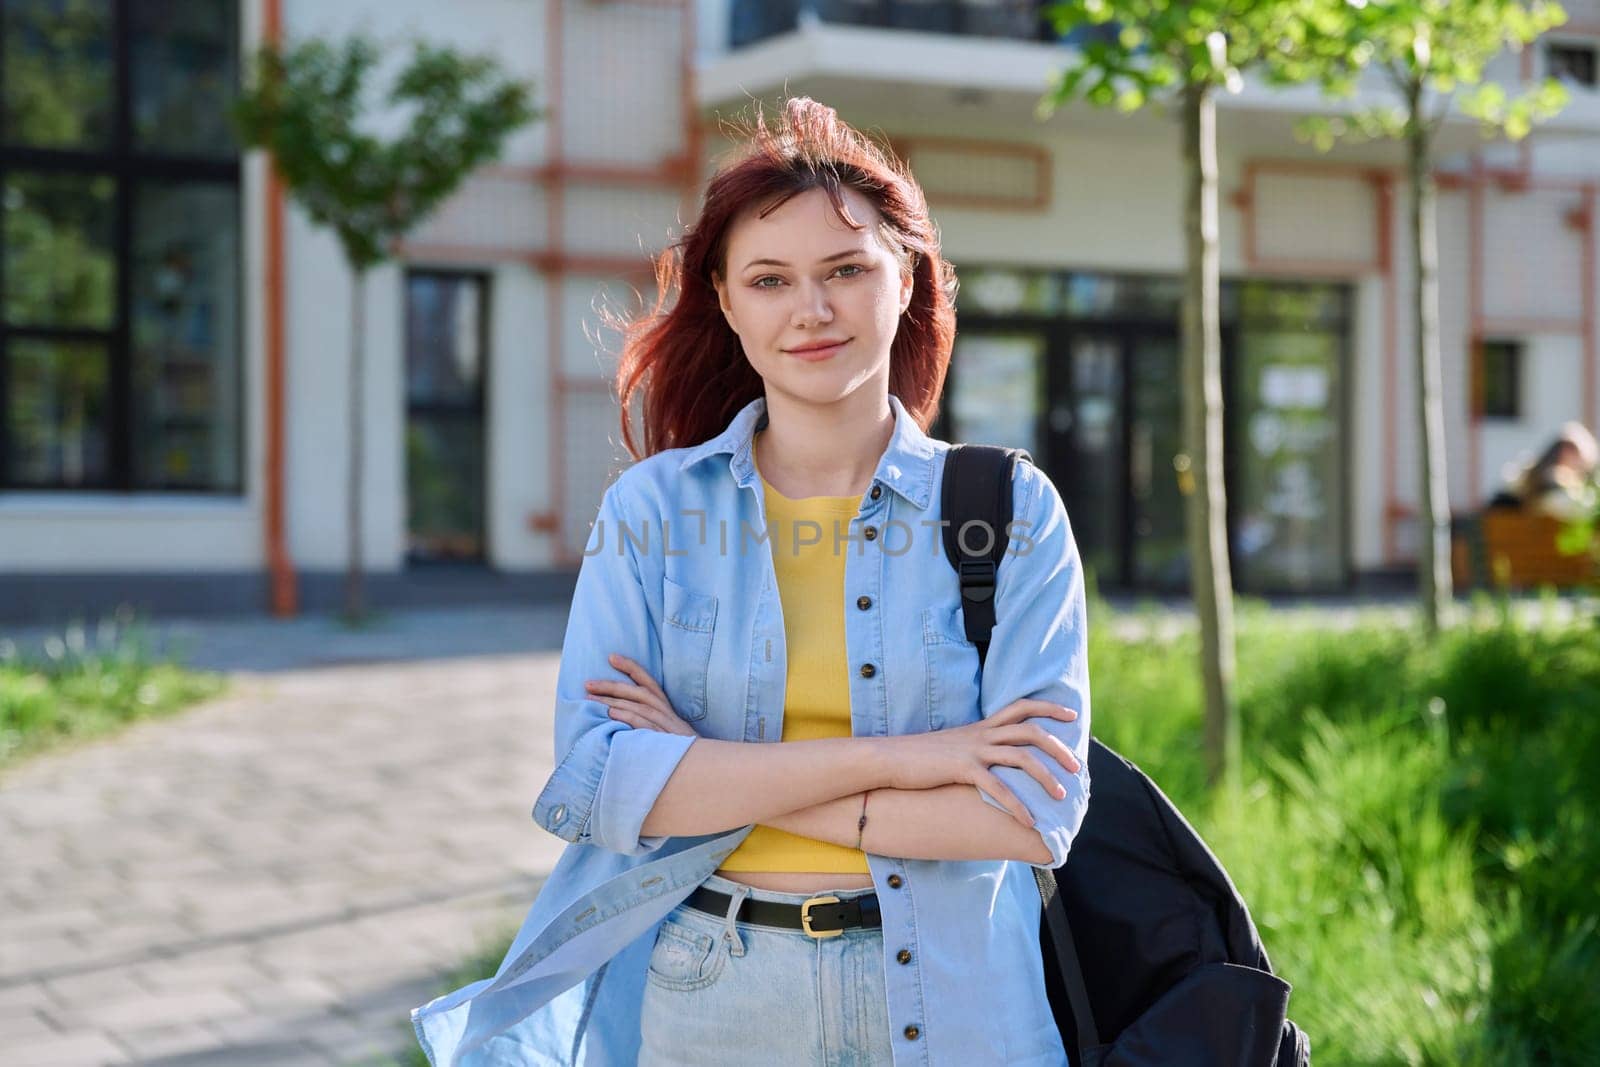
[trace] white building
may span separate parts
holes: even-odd
[[[36,0],[8,4],[0,38],[6,130],[0,161],[5,220],[0,279],[0,618],[57,617],[129,600],[171,610],[286,610],[335,604],[343,565],[349,278],[334,240],[283,198],[262,161],[232,148],[221,110],[248,51],[275,31],[293,38],[367,29],[392,42],[411,34],[493,55],[533,85],[546,117],[513,137],[503,162],[476,175],[369,283],[364,548],[377,601],[563,592],[603,487],[624,462],[594,304],[650,291],[649,258],[695,210],[699,186],[721,144],[716,120],[785,91],[817,97],[910,156],[962,281],[957,345],[939,433],[1027,446],[1064,491],[1083,552],[1104,588],[1182,588],[1181,504],[1175,474],[1178,274],[1182,257],[1178,131],[1171,118],[1068,107],[1042,122],[1033,111],[1067,42],[1044,39],[1034,4],[1013,0],[452,0],[241,0],[86,0],[72,7]],[[1254,591],[1346,590],[1410,568],[1417,480],[1405,181],[1399,145],[1378,143],[1320,154],[1292,136],[1296,119],[1331,108],[1316,92],[1249,89],[1220,103],[1231,520],[1238,585]],[[1467,118],[1446,127],[1440,211],[1443,341],[1452,510],[1469,514],[1495,490],[1503,464],[1540,446],[1563,420],[1600,421],[1595,215],[1600,177],[1600,0],[1573,0],[1568,27],[1491,71],[1510,85],[1559,70],[1573,82],[1571,106],[1522,148],[1484,143]]]

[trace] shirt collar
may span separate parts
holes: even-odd
[[[898,493],[922,511],[931,505],[936,451],[933,440],[922,431],[897,397],[891,393],[888,398],[894,417],[894,427],[891,438],[874,474],[874,479]],[[754,486],[759,479],[752,458],[753,435],[767,425],[766,399],[759,396],[739,411],[725,429],[715,437],[689,449],[679,466],[680,472],[716,455],[730,455],[730,469],[740,487]]]

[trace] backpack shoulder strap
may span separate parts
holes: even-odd
[[[946,557],[957,572],[960,582],[964,626],[967,638],[976,646],[982,669],[996,620],[995,599],[998,566],[1007,548],[1012,517],[1012,481],[1016,462],[1033,462],[1025,450],[986,445],[954,445],[947,456],[942,483],[943,540]],[[1101,1044],[1067,913],[1052,870],[1033,869],[1052,952],[1046,952],[1045,966],[1053,966],[1070,1006],[1078,1036],[1079,1051]]]
[[[966,636],[978,649],[980,666],[984,663],[996,618],[994,601],[998,566],[1008,546],[1008,527],[1012,520],[1012,479],[1016,461],[1032,462],[1026,450],[996,446],[964,444],[952,446],[947,456],[942,482],[943,543],[946,556],[959,575]]]

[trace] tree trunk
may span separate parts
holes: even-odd
[[[364,566],[362,552],[364,421],[364,331],[367,270],[354,267],[353,280],[348,397],[347,545],[347,565],[344,595],[344,615],[349,622],[360,622],[365,616]]]
[[[1424,628],[1430,639],[1448,622],[1453,592],[1450,565],[1450,511],[1446,465],[1438,307],[1438,254],[1436,232],[1436,190],[1431,171],[1431,148],[1428,131],[1424,127],[1420,85],[1414,84],[1409,91],[1410,120],[1407,137],[1410,173],[1411,232],[1416,273],[1414,289],[1416,330],[1416,395],[1419,438],[1418,547],[1419,587]]]
[[[1223,403],[1222,398],[1217,173],[1214,100],[1210,85],[1190,84],[1183,93],[1183,148],[1186,182],[1185,200],[1186,270],[1183,309],[1183,436],[1187,456],[1180,460],[1179,478],[1186,495],[1186,526],[1192,593],[1199,626],[1205,700],[1204,743],[1209,784],[1216,785],[1237,772],[1240,752],[1239,729],[1234,701],[1235,653],[1233,599],[1226,522],[1226,494],[1223,475]]]

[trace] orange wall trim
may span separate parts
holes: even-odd
[[[265,414],[264,543],[269,582],[269,609],[274,616],[287,617],[298,614],[297,576],[286,545],[285,442],[285,359],[284,190],[274,162],[269,160],[265,193],[265,296],[264,306],[265,378]],[[281,0],[263,0],[263,36],[269,44],[282,40]]]

